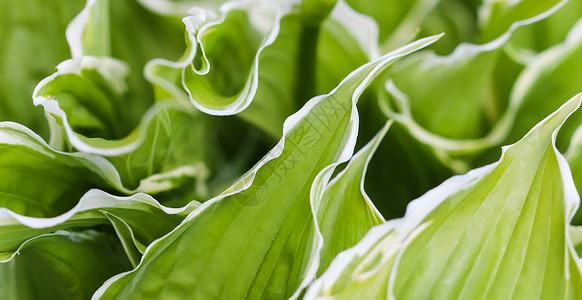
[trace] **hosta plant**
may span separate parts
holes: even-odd
[[[412,0],[240,0],[222,1],[184,0],[94,0],[0,1],[0,299],[582,299],[582,228],[582,214],[577,214],[582,184],[582,89],[582,2],[578,0]]]

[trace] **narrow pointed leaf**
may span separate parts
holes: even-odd
[[[364,190],[364,180],[368,165],[377,148],[390,126],[390,121],[367,145],[354,155],[344,170],[340,173],[326,186],[320,199],[315,199],[317,210],[317,220],[323,239],[323,247],[320,253],[320,264],[318,273],[321,274],[328,266],[331,261],[338,253],[355,245],[373,226],[384,223],[384,219],[378,211]],[[321,184],[326,181],[315,182],[313,189],[317,189],[317,183]]]

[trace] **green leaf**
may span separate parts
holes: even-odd
[[[208,167],[201,162],[213,155],[205,155],[207,147],[198,147],[205,138],[207,122],[201,115],[179,101],[161,98],[153,105],[154,89],[143,87],[144,81],[139,72],[150,58],[161,56],[173,57],[183,49],[180,33],[183,29],[178,17],[161,15],[153,9],[171,9],[160,2],[150,1],[143,2],[152,10],[146,9],[135,1],[117,1],[98,0],[89,2],[67,29],[67,36],[74,57],[59,64],[57,72],[43,80],[36,88],[33,95],[35,104],[43,106],[50,115],[52,136],[51,145],[59,149],[65,148],[67,143],[80,151],[107,156],[120,173],[122,182],[128,189],[152,193],[176,189],[185,182],[192,183],[196,177],[196,188],[179,192],[185,200],[176,205],[184,205],[193,197],[208,197],[204,181],[208,174]],[[119,14],[124,11],[131,11],[132,21]],[[148,34],[135,34],[149,28]],[[158,43],[160,35],[165,43]]]
[[[511,299],[515,297],[526,299],[562,299],[571,291],[568,280],[573,275],[579,276],[579,269],[570,265],[573,248],[566,231],[567,225],[579,203],[579,196],[575,189],[567,163],[554,145],[559,128],[570,114],[580,106],[582,94],[579,94],[537,125],[519,142],[504,149],[502,157],[498,162],[450,179],[411,203],[404,218],[380,226],[353,248],[338,256],[329,269],[312,287],[307,295],[327,297],[331,294],[354,293],[354,289],[365,288],[364,283],[377,279],[388,283],[387,290],[380,287],[375,296],[380,299],[425,299],[429,296],[439,299]],[[384,245],[374,251],[374,245]]]
[[[582,159],[582,130],[580,125],[575,132],[572,137],[568,150],[565,155],[567,159],[571,169],[574,182],[578,191],[582,191],[582,167],[581,163]],[[572,223],[578,225],[582,224],[582,214],[579,209],[577,213],[573,218]]]
[[[328,269],[309,288],[303,300],[320,299],[343,299],[347,300],[356,298],[375,299],[388,299],[388,288],[390,277],[398,251],[402,248],[404,243],[400,240],[400,236],[393,234],[400,221],[392,220],[384,224],[371,229],[357,245],[339,254],[332,262]]]
[[[126,134],[131,131],[140,120],[143,114],[154,102],[154,96],[153,89],[144,85],[144,79],[141,75],[145,65],[150,59],[162,57],[169,59],[174,59],[180,56],[185,47],[183,40],[183,25],[180,20],[184,16],[184,12],[176,12],[171,2],[163,0],[123,0],[119,1],[101,0],[89,0],[83,10],[71,23],[67,29],[67,40],[71,48],[72,60],[80,60],[84,56],[109,57],[114,58],[124,63],[130,74],[127,78],[127,82],[123,81],[118,82],[126,87],[122,96],[122,105],[117,113],[122,115],[123,119],[117,120],[117,125],[124,124],[121,128],[122,134]]]
[[[185,177],[204,177],[206,170],[203,165],[183,165],[164,172],[140,179],[138,186],[130,186],[126,184],[113,164],[100,156],[80,152],[72,153],[57,151],[48,146],[45,141],[27,128],[15,123],[0,122],[0,167],[3,178],[0,188],[0,206],[7,208],[19,214],[36,217],[51,217],[61,214],[75,206],[83,194],[92,188],[100,188],[106,190],[113,190],[126,194],[131,194],[139,191],[148,192],[157,192],[170,189],[183,183]],[[166,163],[161,167],[171,167],[175,156],[194,157],[192,152],[174,145],[183,143],[184,139],[178,140],[179,135],[170,135],[171,142],[161,139],[167,137],[160,134],[152,138],[160,137],[159,143],[164,143],[163,162],[157,156],[155,163]],[[148,143],[144,143],[141,148],[129,153],[123,162],[125,167],[132,167],[135,171],[140,166],[149,166],[150,160],[144,158],[142,152],[152,151],[148,155],[159,154],[151,149]],[[182,132],[182,137],[192,133],[184,126],[174,132]],[[186,199],[180,206],[186,205],[190,199]],[[199,190],[195,185],[191,188]],[[187,161],[182,159],[182,163]]]
[[[563,298],[565,293],[569,267],[566,262],[569,249],[569,241],[566,237],[567,224],[579,202],[566,161],[553,145],[559,128],[570,114],[579,107],[582,95],[578,95],[537,125],[519,142],[506,148],[499,162],[474,171],[462,177],[451,179],[416,202],[417,214],[411,206],[409,219],[404,221],[403,227],[428,222],[429,226],[412,241],[400,253],[389,290],[394,296],[409,299],[418,299],[430,294],[440,298],[460,298],[509,299],[515,296],[526,299]],[[443,189],[448,184],[455,184],[455,180],[463,183]]]
[[[122,241],[127,242],[133,242],[138,251],[141,245],[148,245],[154,240],[164,235],[174,228],[190,212],[200,204],[193,201],[187,206],[180,208],[166,208],[150,196],[140,193],[127,197],[120,197],[111,195],[99,190],[94,189],[89,191],[80,198],[77,205],[62,215],[49,218],[39,218],[23,215],[4,207],[0,208],[0,238],[3,242],[0,249],[4,256],[14,255],[17,248],[29,239],[44,234],[50,234],[60,230],[67,230],[77,228],[89,228],[101,225],[113,225]],[[128,228],[120,228],[121,224]]]
[[[326,181],[316,179],[312,189],[321,191],[313,201],[317,212],[317,223],[324,242],[320,254],[319,276],[326,269],[333,258],[340,252],[353,246],[374,226],[385,222],[384,218],[378,211],[364,190],[364,184],[365,174],[371,159],[392,123],[390,120],[371,141],[352,157],[349,163],[342,172],[337,175],[326,187]]]
[[[406,125],[416,138],[438,149],[448,151],[450,156],[466,155],[501,143],[508,135],[518,105],[514,101],[509,101],[512,84],[522,67],[506,57],[502,48],[516,29],[538,21],[554,12],[561,5],[553,2],[527,1],[511,2],[489,1],[482,8],[482,17],[487,17],[494,29],[486,29],[483,35],[485,44],[460,44],[453,53],[446,56],[439,56],[431,52],[419,53],[404,60],[394,69],[386,85],[391,98],[383,101],[388,115]],[[508,11],[519,11],[515,16],[505,15]],[[419,80],[425,84],[419,85]]]
[[[474,42],[477,33],[476,11],[479,4],[474,1],[452,0],[403,0],[386,2],[381,0],[348,0],[347,3],[357,11],[373,18],[378,23],[380,48],[382,52],[389,51],[402,45],[417,37],[422,37],[445,32],[445,37],[438,43],[430,47],[438,53],[443,54],[449,53],[461,42]]]
[[[423,52],[402,61],[393,71],[385,86],[390,95],[380,92],[381,105],[388,116],[402,123],[421,141],[440,149],[456,152],[468,152],[489,147],[502,141],[505,137],[511,124],[512,111],[507,111],[509,90],[499,83],[512,82],[520,68],[504,60],[501,47],[505,41],[499,41],[484,45],[462,44],[449,56],[439,56],[431,52]],[[500,75],[504,80],[497,80]],[[419,81],[425,84],[419,85]]]
[[[85,153],[68,153],[56,151],[51,148],[36,134],[24,126],[9,122],[1,122],[0,127],[0,166],[3,178],[0,188],[1,197],[0,206],[10,209],[19,214],[38,217],[48,217],[60,214],[73,207],[84,193],[91,188],[98,187],[105,189],[113,188],[125,192],[130,192],[121,183],[118,173],[110,163],[101,157]]]
[[[56,233],[38,236],[27,241],[18,249],[18,255],[8,262],[0,263],[0,298],[5,299],[85,299],[90,297],[95,289],[108,278],[113,275],[131,268],[129,263],[117,241],[110,235],[89,230],[78,232],[60,231]]]
[[[182,93],[175,88],[176,83],[182,85],[188,93],[192,104],[202,111],[213,115],[230,115],[238,113],[248,107],[257,90],[258,80],[259,57],[264,48],[273,43],[279,32],[280,19],[290,8],[280,3],[265,1],[252,1],[248,2],[230,2],[221,6],[219,16],[214,16],[203,10],[194,10],[192,15],[184,18],[188,47],[183,57],[178,61],[157,60],[152,63],[160,66],[149,66],[158,69],[151,73],[162,89],[171,94],[177,95]]]
[[[205,138],[208,122],[203,116],[184,103],[168,100],[157,102],[142,116],[141,123],[129,134],[123,137],[123,128],[120,97],[124,88],[122,78],[126,69],[122,63],[107,57],[100,58],[85,56],[80,59],[67,60],[59,65],[57,73],[41,82],[34,93],[36,104],[43,105],[46,110],[62,128],[53,130],[54,138],[62,131],[69,143],[78,150],[106,156],[119,172],[123,183],[128,189],[152,193],[173,189],[189,178],[197,178],[197,187],[194,193],[202,197],[206,196],[204,182],[208,174],[207,166],[201,162],[209,157],[206,146],[199,146]]]
[[[328,92],[353,70],[372,59],[378,57],[377,34],[377,26],[369,19],[356,13],[343,2],[337,2],[329,17],[313,32],[307,30],[299,7],[295,6],[281,18],[279,32],[275,41],[264,49],[259,56],[258,83],[257,91],[249,107],[241,112],[238,116],[254,124],[274,137],[279,138],[284,120],[311,97],[310,93],[321,94]],[[311,72],[316,74],[303,74]]]
[[[281,298],[296,297],[300,291],[315,275],[318,263],[316,253],[321,242],[314,224],[310,192],[313,180],[318,176],[319,180],[327,181],[332,176],[333,168],[325,168],[331,164],[337,164],[345,161],[352,155],[358,124],[356,102],[365,87],[393,60],[434,42],[438,37],[432,37],[411,44],[357,69],[329,94],[313,98],[298,112],[287,119],[284,128],[284,136],[275,148],[242,178],[223,194],[205,203],[191,214],[184,222],[168,235],[149,246],[139,266],[133,271],[114,277],[98,290],[94,296],[106,299],[114,297],[142,297],[146,295],[165,298],[202,297],[254,298],[259,297]]]
[[[188,92],[193,104],[206,113],[218,115],[236,114],[267,132],[273,137],[280,137],[280,129],[285,118],[305,102],[303,90],[309,90],[307,84],[314,86],[316,94],[329,91],[354,69],[378,55],[375,26],[369,19],[357,14],[342,2],[338,3],[313,37],[306,36],[303,20],[299,5],[287,5],[252,1],[246,4],[226,5],[221,8],[221,18],[206,20],[211,16],[201,11],[184,19],[190,44],[182,60],[175,62],[160,59],[152,61],[145,72],[149,79],[156,84],[159,94],[168,94],[183,98],[182,85]],[[315,82],[307,82],[300,72],[310,61],[299,55],[303,48],[314,45],[303,45],[302,40],[314,37],[313,43],[317,44],[316,53],[306,54],[315,58]],[[250,17],[266,10],[277,12],[272,19],[263,20],[269,27],[257,28],[257,20],[252,22]],[[236,47],[237,52],[225,51]],[[359,34],[362,30],[370,33],[365,35]],[[246,46],[236,46],[238,42]],[[248,47],[249,43],[256,46]]]

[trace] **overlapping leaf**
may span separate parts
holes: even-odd
[[[0,251],[5,256],[10,257],[15,255],[18,247],[30,239],[43,234],[50,234],[60,230],[66,230],[74,228],[88,228],[100,225],[113,223],[117,227],[124,224],[129,228],[128,235],[119,234],[122,239],[128,238],[139,247],[148,245],[154,240],[170,231],[190,212],[199,205],[194,201],[190,205],[180,208],[168,208],[163,206],[150,196],[139,193],[129,197],[119,197],[110,195],[102,191],[94,189],[84,194],[80,199],[77,205],[68,211],[58,216],[47,218],[40,218],[23,215],[4,207],[0,209],[0,236],[3,242]],[[119,218],[122,222],[110,222],[112,218]]]
[[[112,278],[94,295],[105,299],[113,297],[141,297],[147,295],[159,297],[180,297],[186,294],[192,297],[227,297],[232,298],[255,297],[287,298],[296,295],[315,275],[318,260],[316,254],[321,243],[318,232],[314,227],[314,216],[309,199],[313,179],[328,181],[334,169],[326,166],[346,161],[353,150],[358,122],[356,102],[365,87],[393,60],[429,44],[437,38],[431,37],[411,44],[363,66],[351,74],[330,94],[316,97],[306,104],[299,112],[287,119],[284,129],[284,137],[277,146],[237,183],[222,195],[205,203],[172,232],[149,247],[136,270]]]
[[[390,121],[368,144],[352,157],[349,163],[342,172],[337,175],[326,187],[326,181],[316,180],[316,184],[311,188],[315,190],[314,208],[316,206],[317,223],[324,242],[320,254],[320,262],[318,275],[326,269],[333,258],[340,252],[353,246],[374,226],[383,223],[384,219],[378,211],[364,190],[364,180],[366,171],[371,158],[391,125]]]
[[[146,76],[156,84],[158,94],[170,94],[176,97],[185,97],[184,90],[189,93],[189,98],[196,107],[209,114],[220,115],[236,114],[274,137],[280,137],[280,129],[285,119],[312,96],[329,91],[354,69],[378,55],[376,41],[376,27],[370,20],[356,13],[340,1],[334,8],[329,17],[319,26],[309,29],[299,3],[263,1],[248,1],[243,3],[232,3],[223,5],[218,16],[203,10],[195,10],[192,15],[184,18],[189,44],[188,49],[181,60],[176,62],[160,59],[153,60],[146,68]],[[362,36],[361,31],[370,32]]]
[[[567,163],[554,145],[558,130],[568,116],[579,107],[582,95],[577,95],[535,127],[519,142],[504,149],[502,157],[498,162],[450,179],[413,202],[402,220],[391,221],[373,230],[355,247],[339,255],[327,271],[311,288],[306,298],[332,297],[345,299],[359,291],[371,293],[370,298],[385,299],[426,299],[429,295],[438,299],[510,299],[514,297],[526,299],[566,299],[573,296],[579,288],[580,268],[574,263],[577,257],[567,232],[569,222],[579,202]]]
[[[420,53],[403,61],[393,72],[386,86],[391,98],[382,100],[389,116],[405,124],[418,139],[439,149],[448,151],[450,155],[454,156],[488,148],[502,142],[509,133],[518,105],[516,101],[510,101],[509,97],[512,85],[521,69],[520,65],[510,60],[504,53],[502,48],[517,28],[531,24],[549,15],[564,3],[558,2],[524,1],[514,4],[493,1],[482,6],[482,37],[486,44],[460,44],[451,55],[439,56],[430,52]],[[506,12],[517,9],[521,14],[513,15]],[[426,82],[419,86],[418,81]]]
[[[153,41],[156,35],[134,35],[121,21],[117,14],[126,9],[134,11],[134,26],[155,27],[154,33],[169,39],[176,36],[167,32],[175,30],[181,33],[182,27],[178,17],[158,15],[142,7],[136,1],[114,1],[98,0],[88,2],[85,8],[68,27],[67,37],[74,57],[59,64],[57,72],[44,80],[35,88],[34,99],[36,105],[42,105],[50,115],[52,136],[51,145],[58,148],[66,148],[68,143],[77,150],[107,156],[120,173],[122,182],[129,189],[152,193],[174,189],[187,182],[197,187],[179,194],[185,198],[175,205],[185,205],[190,199],[208,197],[204,181],[208,174],[208,164],[214,166],[213,155],[206,152],[208,143],[203,143],[204,136],[208,129],[208,120],[188,106],[175,99],[158,98],[158,102],[153,105],[154,93],[152,87],[144,88],[144,79],[137,75],[149,58],[159,55],[168,55],[183,50],[179,42],[170,39],[163,45]],[[143,52],[139,46],[151,44],[157,44]],[[118,41],[122,39],[133,39],[132,43]]]

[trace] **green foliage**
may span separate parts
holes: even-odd
[[[0,299],[422,299],[578,299],[582,297],[582,228],[582,214],[577,214],[582,186],[582,89],[582,25],[579,0],[548,1],[374,0],[241,0],[219,1],[187,0],[102,0],[41,2],[0,0],[0,207]]]

